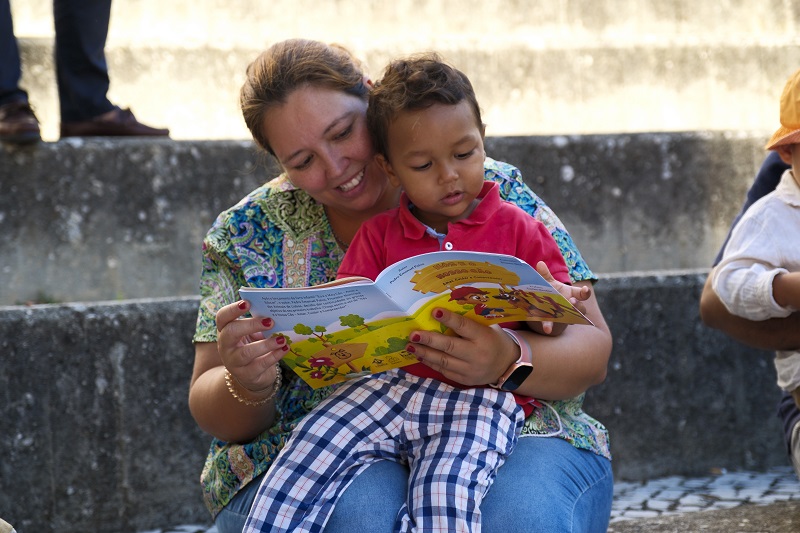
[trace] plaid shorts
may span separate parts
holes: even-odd
[[[263,479],[243,532],[321,532],[338,499],[357,474],[376,461],[389,460],[409,464],[410,474],[406,504],[398,511],[395,531],[429,531],[433,532],[480,531],[480,504],[500,467],[517,442],[524,420],[523,411],[510,393],[488,388],[459,389],[435,380],[412,375],[401,369],[354,380],[342,386],[303,419]]]

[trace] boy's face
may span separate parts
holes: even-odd
[[[416,208],[414,212],[418,219],[440,232],[446,232],[448,222],[459,220],[468,216],[474,207],[474,200],[481,190],[484,180],[484,162],[483,127],[479,128],[469,103],[463,101],[455,105],[436,103],[424,109],[401,112],[389,126],[387,138],[388,144],[388,161],[379,154],[378,161],[384,168],[392,183],[402,187]]]
[[[786,163],[792,166],[793,175],[795,180],[800,187],[800,144],[790,144],[777,147],[777,150],[782,160]]]

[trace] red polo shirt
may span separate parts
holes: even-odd
[[[438,237],[429,233],[430,229],[413,216],[409,208],[409,201],[404,192],[401,196],[399,207],[375,216],[363,224],[355,236],[337,273],[337,278],[352,276],[363,276],[374,280],[383,269],[396,262],[419,254],[437,251],[471,251],[499,253],[515,256],[534,266],[541,260],[545,262],[556,280],[566,283],[571,283],[567,266],[557,244],[545,226],[515,205],[500,199],[498,183],[486,181],[478,197],[481,201],[468,218],[449,223],[446,235]],[[418,376],[434,378],[458,387],[465,387],[446,378],[440,373],[421,363],[404,366],[406,371]],[[523,405],[528,415],[531,407]]]

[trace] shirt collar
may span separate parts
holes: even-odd
[[[800,207],[800,188],[794,178],[792,169],[787,169],[782,176],[781,179],[776,188],[776,195],[789,205],[796,207]]]

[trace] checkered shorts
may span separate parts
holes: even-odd
[[[523,410],[516,404],[512,394],[489,388],[459,389],[435,380],[411,375],[401,368],[355,380],[342,386],[310,413],[296,429],[262,481],[243,532],[322,532],[337,500],[356,476],[374,461],[390,460],[409,464],[410,476],[406,503],[398,512],[395,530],[441,532],[480,531],[480,503],[488,490],[498,469],[516,444],[524,419]]]

